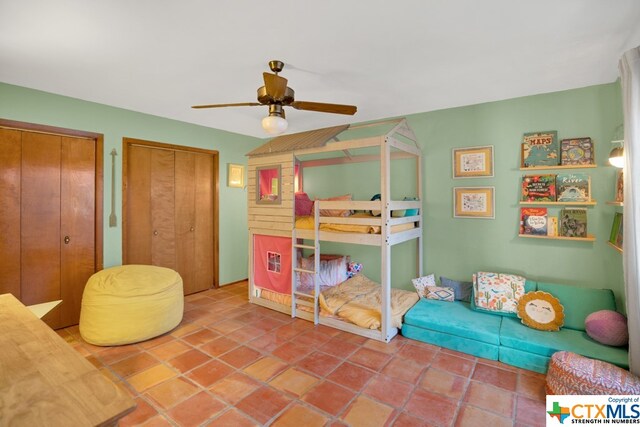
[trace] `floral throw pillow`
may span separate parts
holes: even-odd
[[[426,288],[432,286],[436,286],[435,277],[434,273],[429,275],[418,278],[412,279],[412,283],[416,290],[416,291],[420,297],[426,297]]]
[[[450,301],[450,302],[454,301],[455,294],[453,288],[449,287],[432,286],[428,286],[426,289],[426,293],[425,298],[428,299],[444,301]]]
[[[474,277],[474,302],[476,306],[481,309],[503,313],[517,313],[518,300],[525,294],[525,278],[517,275],[486,272],[478,272]]]

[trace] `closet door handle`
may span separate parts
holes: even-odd
[[[193,232],[195,230],[194,227],[190,227],[190,231]]]
[[[64,238],[64,242],[65,244],[69,244],[70,242],[70,238],[69,236],[65,236]]]
[[[153,236],[157,236],[159,234],[157,230],[154,230],[153,234],[155,235]]]

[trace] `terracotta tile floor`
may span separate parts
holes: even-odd
[[[142,343],[117,347],[96,347],[82,341],[77,326],[58,331],[76,350],[132,395],[138,405],[135,411],[120,421],[119,426],[141,425],[150,426],[250,426],[263,425],[304,427],[309,426],[538,426],[545,425],[544,375],[399,337],[386,344],[323,326],[314,327],[312,323],[248,303],[246,282],[185,297],[184,321],[170,333]]]

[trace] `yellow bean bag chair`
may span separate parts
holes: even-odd
[[[182,320],[184,304],[183,299],[183,281],[176,271],[167,268],[145,265],[126,265],[104,269],[96,273],[89,278],[83,293],[79,325],[80,334],[85,341],[91,344],[101,346],[111,346],[128,344],[143,341],[160,335],[176,327]]]

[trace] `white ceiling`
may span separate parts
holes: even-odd
[[[287,78],[298,100],[358,105],[355,117],[287,109],[289,133],[346,123],[357,122],[612,82],[617,78],[617,62],[624,51],[640,44],[640,0],[397,0],[330,0],[311,2],[299,0],[182,0],[0,0],[0,81],[261,138],[267,137],[260,127],[260,119],[267,114],[267,107],[242,107],[193,111],[191,104],[254,102],[269,60],[278,58],[287,64],[281,75]]]

